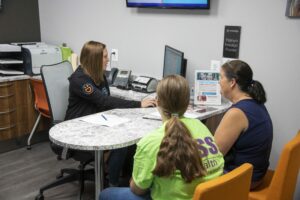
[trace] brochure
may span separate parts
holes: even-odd
[[[196,70],[195,72],[195,76],[194,97],[194,104],[199,105],[221,105],[221,98],[219,82],[219,76],[220,76],[218,71],[206,70]]]
[[[197,106],[195,107],[189,107],[184,114],[184,117],[188,118],[192,118],[196,119],[197,118],[199,119],[211,112],[218,110],[217,108],[205,106]],[[158,111],[157,109],[155,112],[150,113],[143,116],[144,119],[158,120],[161,121],[161,116]]]

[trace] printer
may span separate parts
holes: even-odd
[[[156,89],[158,82],[156,79],[150,77],[144,76],[138,76],[132,83],[132,90],[145,93],[152,93],[156,91]]]
[[[22,54],[24,66],[24,73],[30,75],[36,75],[40,74],[40,69],[42,65],[48,65],[55,64],[61,62],[62,62],[62,54],[61,50],[59,46],[51,45],[43,43],[36,43],[26,44],[26,43],[21,45],[22,49]]]

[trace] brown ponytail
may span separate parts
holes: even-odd
[[[184,123],[180,121],[179,117],[183,115],[187,108],[189,101],[189,89],[187,81],[183,77],[176,75],[172,75],[163,79],[159,84],[157,88],[158,105],[165,117],[169,119],[165,127],[165,135],[161,143],[157,158],[157,163],[152,173],[157,176],[162,177],[169,177],[177,170],[179,170],[184,181],[188,183],[198,177],[202,177],[206,172],[201,160],[199,149],[199,144],[195,141]]]

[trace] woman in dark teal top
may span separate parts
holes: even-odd
[[[215,140],[221,151],[225,157],[225,171],[230,171],[246,162],[251,163],[254,167],[252,179],[251,189],[255,188],[259,185],[267,170],[269,165],[269,159],[272,145],[273,133],[272,122],[268,112],[264,104],[266,100],[265,92],[263,87],[259,81],[253,80],[253,72],[247,63],[239,60],[236,60],[225,63],[222,67],[220,73],[220,82],[221,92],[223,96],[230,100],[233,104],[225,114],[215,134]]]

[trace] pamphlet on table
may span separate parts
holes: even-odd
[[[194,104],[199,105],[221,105],[221,98],[219,82],[219,78],[220,76],[218,71],[206,70],[196,70],[195,72],[195,76],[194,97]]]

